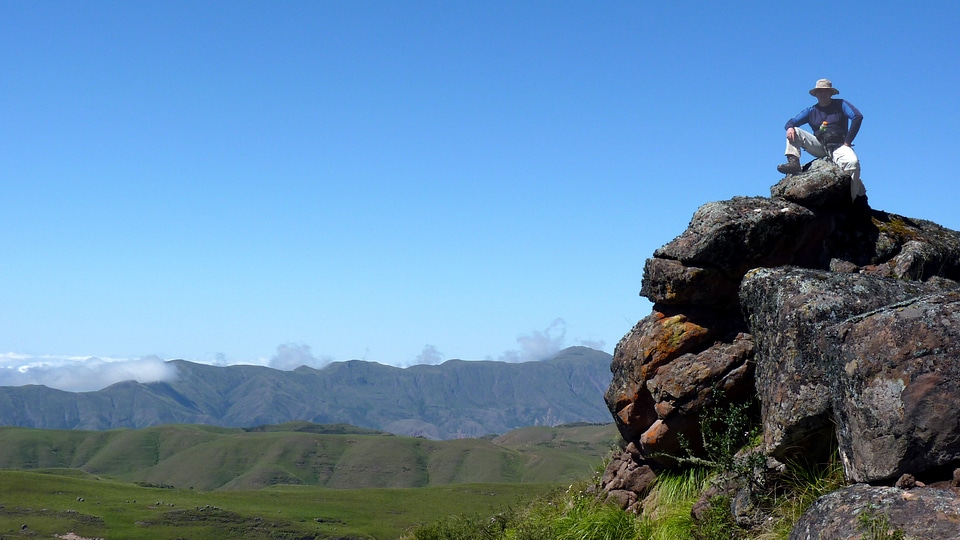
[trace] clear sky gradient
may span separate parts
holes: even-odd
[[[158,358],[284,367],[358,358],[401,366],[452,358],[530,360],[580,343],[608,351],[652,306],[638,295],[644,260],[683,230],[699,205],[740,195],[764,195],[781,177],[784,121],[815,101],[806,93],[821,76],[829,79],[865,116],[856,145],[872,207],[960,228],[955,130],[960,123],[960,5],[953,2],[776,2],[274,1],[0,1],[0,365],[0,384],[53,383],[29,374],[110,364],[155,372]]]

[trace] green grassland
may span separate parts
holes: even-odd
[[[136,430],[78,431],[0,427],[0,469],[76,469],[122,481],[207,491],[258,489],[273,485],[302,485],[341,489],[356,488],[411,488],[466,483],[533,483],[570,481],[588,475],[610,451],[618,434],[612,425],[591,425],[523,428],[496,438],[437,441],[334,426],[330,428],[304,423],[293,423],[267,428],[245,429],[187,425],[169,425]]]
[[[72,533],[91,538],[341,538],[394,539],[415,525],[452,515],[480,513],[489,515],[595,473],[617,438],[613,425],[581,425],[523,428],[498,437],[441,441],[396,436],[351,427],[293,423],[249,429],[237,429],[192,425],[169,425],[137,430],[85,431],[42,430],[12,427],[0,428],[0,497],[0,539]]]
[[[0,538],[47,537],[73,532],[86,538],[127,539],[234,539],[238,538],[271,539],[395,539],[413,526],[460,513],[493,513],[557,488],[556,484],[464,484],[434,487],[336,490],[311,486],[275,486],[259,490],[205,491],[177,489],[149,488],[103,478],[72,470],[47,470],[43,471],[0,471]]]

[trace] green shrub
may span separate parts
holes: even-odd
[[[682,434],[677,435],[685,456],[666,456],[684,464],[699,466],[724,475],[747,479],[755,483],[754,473],[757,468],[763,466],[765,457],[756,452],[742,454],[741,449],[759,446],[761,439],[761,428],[755,414],[757,407],[756,399],[740,403],[724,403],[724,391],[714,386],[712,392],[711,405],[701,410],[700,429],[702,444],[702,452],[698,451]]]

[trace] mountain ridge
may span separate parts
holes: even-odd
[[[119,428],[140,428],[164,424],[204,424],[228,427],[244,427],[299,421],[327,424],[345,423],[360,427],[436,439],[476,437],[532,425],[610,421],[602,396],[611,379],[609,354],[584,347],[571,347],[544,361],[520,363],[450,360],[439,365],[418,365],[405,368],[358,360],[333,363],[321,369],[300,366],[291,372],[253,365],[213,366],[180,360],[168,361],[178,369],[175,381],[146,383],[123,381],[94,392],[71,393],[42,386],[0,387],[0,425],[55,429],[101,430]]]

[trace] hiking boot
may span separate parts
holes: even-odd
[[[799,157],[788,154],[786,163],[778,165],[777,169],[780,173],[787,174],[795,174],[801,172],[801,167]]]

